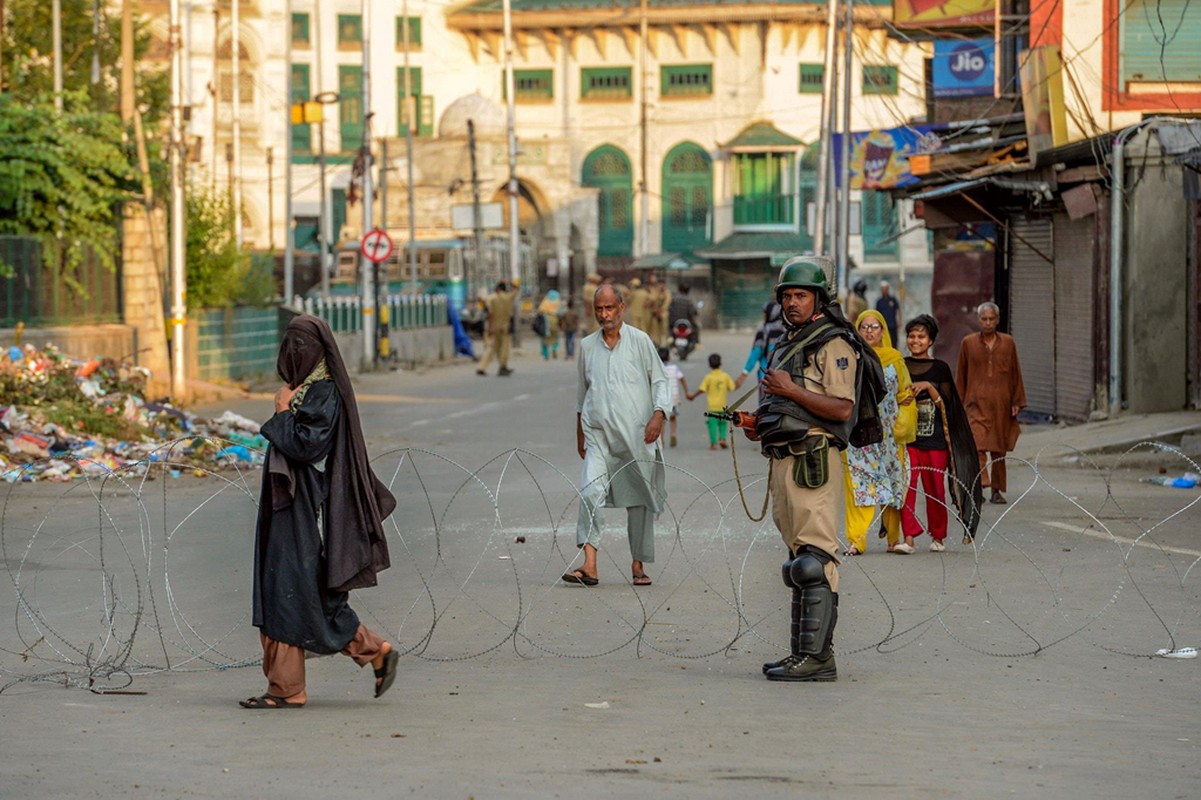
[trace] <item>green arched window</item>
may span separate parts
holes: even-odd
[[[667,252],[688,251],[711,243],[710,222],[712,204],[712,170],[711,159],[704,149],[692,142],[683,142],[670,150],[663,163],[662,186],[662,251]]]
[[[623,151],[611,145],[602,145],[591,152],[584,161],[581,182],[583,186],[599,189],[599,222],[598,256],[632,256],[634,229],[632,207],[632,172],[629,159]]]

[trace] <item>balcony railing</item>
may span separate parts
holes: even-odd
[[[766,195],[738,196],[734,197],[734,224],[738,226],[765,225],[769,226],[774,225],[785,226],[794,224],[796,219],[795,212],[795,197],[790,194],[764,194]]]

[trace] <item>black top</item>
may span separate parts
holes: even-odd
[[[918,417],[917,424],[917,437],[911,446],[924,450],[947,450],[948,446],[944,430],[943,412],[936,406],[928,393],[922,392],[916,396]],[[943,399],[951,396],[955,391],[953,374],[948,364],[938,359],[921,359],[906,357],[905,362],[914,383],[924,381],[932,384]]]

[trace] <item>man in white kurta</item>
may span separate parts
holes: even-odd
[[[620,293],[608,286],[601,286],[594,299],[594,309],[600,329],[582,339],[578,364],[577,419],[577,448],[584,461],[576,543],[584,551],[584,566],[563,576],[564,581],[591,586],[597,584],[597,558],[604,507],[627,508],[633,585],[650,585],[643,563],[654,561],[654,521],[664,504],[666,495],[660,436],[671,407],[670,388],[655,346],[647,334],[621,322],[625,308]]]

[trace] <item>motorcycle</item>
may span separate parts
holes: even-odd
[[[673,328],[673,341],[677,359],[684,362],[696,346],[696,332],[694,326],[686,319],[681,318],[675,321]]]

